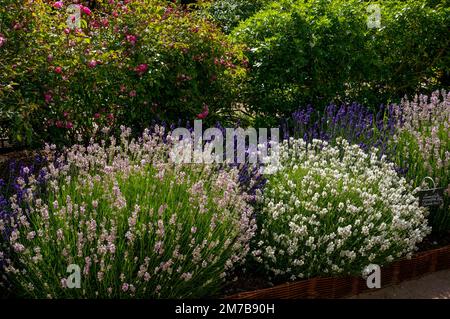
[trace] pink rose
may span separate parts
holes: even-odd
[[[105,28],[109,26],[109,20],[105,18],[101,20],[101,22],[103,26],[104,28],[105,26]]]
[[[6,38],[5,38],[2,36],[0,36],[0,49],[6,42]]]
[[[44,94],[44,98],[46,103],[49,104],[52,100],[53,98],[51,93],[49,92],[48,92]]]
[[[101,26],[100,25],[98,21],[94,20],[91,22],[91,24],[92,28],[97,29]]]
[[[135,68],[135,72],[136,72],[140,75],[144,74],[148,69],[148,65],[146,64],[141,64]]]
[[[203,109],[202,113],[198,114],[197,117],[199,119],[204,119],[208,116],[209,112],[209,108],[207,104],[203,104]]]
[[[65,28],[64,31],[65,34],[70,34],[70,29],[69,28]]]
[[[63,7],[63,3],[62,1],[58,1],[54,3],[53,6],[55,9],[61,9]]]
[[[62,67],[59,66],[55,68],[54,71],[55,73],[60,74],[62,73]]]
[[[127,41],[133,45],[133,46],[135,45],[137,41],[137,37],[133,35],[127,35],[126,37]]]
[[[93,60],[89,62],[88,65],[89,68],[95,68],[97,65],[97,61]]]
[[[86,7],[87,6],[80,5],[80,8],[81,12],[89,16],[91,15],[92,11],[91,12],[90,8]]]
[[[137,94],[135,90],[131,90],[133,91],[130,91],[129,96],[132,97],[136,97]]]
[[[73,123],[69,121],[69,122],[66,123],[66,129],[72,129],[73,127]]]
[[[95,113],[94,115],[94,119],[99,119],[101,115],[99,113]]]

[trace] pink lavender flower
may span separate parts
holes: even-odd
[[[89,275],[90,271],[90,266],[91,268],[92,261],[90,257],[85,257],[85,264],[83,272],[84,275]]]
[[[6,38],[0,35],[0,49],[6,42]]]
[[[161,241],[159,241],[155,243],[155,245],[154,249],[157,254],[162,254],[163,252],[163,248],[162,250],[163,244],[163,242]]]
[[[64,238],[63,230],[62,229],[58,229],[56,233],[57,235],[57,239],[61,241],[61,240],[65,239]]]
[[[26,238],[28,239],[26,240],[31,240],[35,238],[36,234],[36,232],[34,231],[32,231],[28,233]]]
[[[183,280],[188,281],[191,279],[192,279],[192,273],[186,272],[188,273],[184,273],[180,276]]]
[[[14,251],[20,253],[24,251],[25,249],[24,245],[23,245],[19,243],[14,243],[13,247]]]

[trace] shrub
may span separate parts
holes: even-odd
[[[405,179],[399,177],[393,168],[393,164],[378,159],[375,153],[366,154],[356,145],[351,145],[343,139],[337,140],[336,146],[330,146],[325,141],[315,140],[310,144],[293,138],[280,144],[280,159],[278,164],[270,168],[274,174],[269,177],[261,202],[262,207],[258,219],[259,233],[252,253],[271,277],[290,279],[341,274],[360,274],[363,269],[371,263],[382,265],[402,256],[410,256],[418,244],[429,232],[426,219],[426,210],[418,206],[418,200],[413,196]]]
[[[218,28],[196,11],[191,12],[166,1],[152,0],[133,0],[120,5],[104,2],[95,10],[82,10],[80,27],[73,30],[68,27],[67,21],[68,17],[67,4],[59,9],[41,0],[25,4],[9,0],[1,10],[10,12],[1,27],[7,41],[0,49],[5,62],[0,65],[0,72],[4,75],[0,81],[0,103],[8,115],[12,140],[26,144],[46,142],[73,143],[80,133],[87,141],[95,125],[117,128],[118,123],[132,127],[137,131],[149,126],[153,119],[165,120],[192,119],[201,113],[207,122],[233,118],[232,106],[234,86],[232,81],[245,73],[240,46],[232,45]],[[13,21],[21,21],[19,25]]]
[[[275,122],[277,118],[288,116],[301,105],[313,104],[320,108],[331,102],[337,103],[358,101],[365,105],[378,105],[387,101],[401,98],[405,93],[410,94],[418,89],[429,90],[438,87],[444,72],[449,66],[449,56],[446,52],[448,42],[445,36],[449,20],[448,9],[423,6],[421,1],[394,2],[390,1],[377,2],[381,7],[381,28],[368,28],[367,1],[316,0],[312,1],[278,1],[267,6],[233,30],[231,37],[237,42],[245,44],[248,48],[247,55],[250,62],[251,70],[245,79],[241,93],[247,109],[255,115],[260,122]]]
[[[443,90],[434,92],[430,97],[423,95],[417,96],[411,101],[405,99],[394,108],[398,128],[389,146],[395,149],[392,159],[397,165],[406,169],[406,177],[413,182],[414,186],[425,188],[434,187],[424,178],[431,177],[435,182],[437,187],[444,187],[444,204],[440,207],[432,208],[430,218],[433,230],[439,233],[450,231],[450,129],[450,94]]]
[[[247,196],[239,186],[237,169],[226,168],[220,169],[211,165],[173,165],[166,160],[171,146],[171,137],[164,140],[161,132],[153,134],[144,133],[141,139],[129,141],[130,130],[123,130],[120,143],[111,138],[110,143],[92,144],[87,147],[76,145],[65,151],[64,155],[52,159],[54,152],[47,148],[50,163],[46,169],[47,189],[43,192],[36,192],[36,183],[34,177],[21,185],[26,197],[23,205],[17,205],[15,197],[11,198],[13,211],[10,217],[0,221],[1,230],[9,235],[0,256],[5,264],[5,272],[17,294],[29,297],[48,298],[120,298],[141,297],[161,298],[204,297],[216,294],[225,277],[231,273],[234,266],[241,263],[249,250],[249,242],[255,231],[255,223]],[[74,263],[82,268],[81,289],[67,289],[68,277],[67,266]]]

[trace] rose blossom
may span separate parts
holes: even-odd
[[[87,6],[80,5],[80,8],[81,12],[89,16],[91,15],[92,11],[91,12],[90,8],[86,7]]]
[[[89,68],[95,68],[97,64],[97,61],[93,60],[89,62],[88,65]]]
[[[141,75],[147,71],[148,69],[148,65],[146,64],[141,64],[135,68],[135,71],[140,75]]]
[[[133,45],[133,46],[135,45],[137,41],[137,37],[134,35],[127,35],[126,37],[127,41]]]
[[[53,98],[51,93],[49,92],[48,92],[44,94],[44,97],[45,101],[47,104],[51,102]]]
[[[198,119],[204,119],[208,116],[209,112],[209,108],[207,104],[204,104],[204,106],[203,111],[199,114],[197,116]]]
[[[55,9],[61,9],[63,6],[63,1],[58,1],[56,2],[52,5]]]

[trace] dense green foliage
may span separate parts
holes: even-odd
[[[436,9],[425,5],[424,1],[414,0],[404,2],[388,1],[376,2],[380,6],[381,20],[380,28],[368,28],[367,22],[372,12],[367,8],[370,3],[356,0],[337,0],[291,1],[276,1],[238,26],[232,33],[234,40],[248,46],[247,55],[250,61],[251,71],[243,84],[242,97],[250,111],[265,122],[287,115],[300,106],[312,103],[317,106],[323,106],[330,102],[355,101],[375,107],[390,100],[397,100],[406,94],[410,94],[420,89],[425,92],[440,86],[440,81],[449,65],[449,49],[448,26],[450,22],[449,8],[440,7]]]

